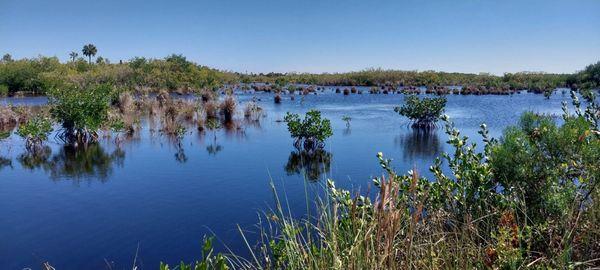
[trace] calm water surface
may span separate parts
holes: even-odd
[[[270,188],[271,180],[288,202],[293,214],[300,217],[305,213],[307,201],[322,189],[326,178],[333,178],[339,186],[368,191],[372,177],[382,173],[374,155],[381,150],[401,172],[415,168],[425,176],[434,157],[447,150],[446,135],[439,129],[432,134],[417,134],[407,127],[407,120],[394,113],[393,108],[402,102],[404,95],[344,95],[329,93],[299,97],[292,101],[286,95],[281,105],[274,104],[272,94],[238,94],[238,101],[244,103],[256,96],[267,114],[258,124],[244,125],[238,130],[221,130],[200,134],[194,130],[187,133],[180,146],[152,131],[153,124],[145,122],[138,138],[116,147],[112,138],[106,138],[86,150],[67,148],[52,140],[49,144],[51,149],[43,159],[26,156],[22,141],[14,136],[0,143],[0,269],[39,268],[41,263],[48,261],[58,269],[106,269],[108,264],[114,269],[130,269],[136,252],[143,269],[156,269],[160,260],[175,264],[181,260],[190,261],[201,256],[202,235],[214,233],[222,243],[217,247],[223,251],[223,244],[242,255],[246,252],[237,229],[237,224],[253,238],[259,215],[273,206],[273,193]],[[509,96],[448,96],[447,113],[463,133],[478,141],[477,129],[482,122],[487,124],[493,136],[498,137],[504,127],[515,124],[520,114],[528,110],[557,115],[561,114],[561,101],[570,98],[558,92],[547,101],[542,95],[524,94]],[[285,123],[279,122],[287,111],[302,113],[315,107],[332,121],[334,135],[327,140],[323,161],[306,164],[295,152]],[[20,99],[0,99],[0,104],[43,104],[46,98],[24,98]],[[352,118],[349,129],[341,119],[344,114]]]

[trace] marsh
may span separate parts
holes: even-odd
[[[222,127],[201,131],[190,127],[177,141],[153,131],[151,120],[142,118],[138,138],[115,145],[114,138],[103,138],[86,149],[74,149],[63,145],[51,135],[43,156],[29,157],[22,141],[14,134],[0,143],[0,213],[4,214],[0,227],[0,239],[12,245],[0,245],[0,268],[12,269],[49,260],[53,266],[85,269],[106,267],[105,259],[117,268],[130,264],[136,253],[144,265],[153,267],[161,261],[192,261],[201,251],[200,245],[203,235],[214,233],[218,238],[217,250],[225,250],[225,245],[236,253],[244,254],[248,251],[239,238],[237,223],[253,237],[258,213],[273,206],[272,182],[285,197],[291,213],[300,218],[307,210],[307,199],[319,195],[327,178],[335,179],[339,187],[366,191],[372,187],[371,178],[382,174],[381,167],[377,164],[375,154],[384,149],[399,173],[414,169],[427,176],[434,158],[449,148],[445,143],[447,136],[440,127],[425,134],[412,130],[408,119],[399,116],[393,109],[404,101],[405,95],[338,95],[333,87],[324,91],[295,100],[284,94],[280,104],[273,103],[274,93],[235,91],[238,112],[230,116],[240,121],[239,127],[228,129]],[[499,137],[505,127],[515,124],[522,112],[530,111],[559,116],[562,100],[570,101],[569,96],[557,92],[547,100],[541,95],[534,94],[473,96],[449,95],[445,111],[463,132],[475,140],[482,139],[477,133],[480,123],[487,123],[492,136]],[[333,136],[328,139],[320,160],[315,162],[296,152],[285,124],[280,121],[287,112],[304,113],[311,109],[317,109],[332,122]],[[244,106],[251,101],[262,109],[258,122],[244,123]],[[4,98],[0,102],[39,105],[45,102],[43,98]],[[344,115],[352,119],[350,133]],[[369,92],[369,87],[356,87],[357,91]]]

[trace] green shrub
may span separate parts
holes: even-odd
[[[44,142],[47,138],[50,132],[52,132],[52,123],[48,119],[37,116],[29,120],[25,123],[18,127],[17,134],[26,140],[26,147],[28,151],[32,152],[36,152],[40,149]]]
[[[600,136],[594,123],[582,115],[566,115],[563,124],[559,126],[550,116],[540,115],[529,112],[522,116],[518,126],[509,128],[505,132],[499,143],[493,147],[490,157],[490,163],[496,179],[503,188],[505,195],[516,198],[523,210],[519,217],[528,221],[533,235],[529,243],[538,251],[555,255],[572,252],[561,247],[561,241],[573,241],[570,235],[562,233],[577,229],[578,225],[573,213],[583,213],[599,199],[596,189],[597,184],[600,179]],[[567,238],[560,241],[552,237],[557,234]]]
[[[205,236],[204,241],[202,248],[202,259],[193,263],[187,264],[182,262],[174,268],[170,268],[168,264],[161,262],[159,269],[162,270],[178,269],[179,270],[198,270],[202,269],[211,270],[223,270],[230,269],[229,262],[226,257],[219,253],[215,254],[213,248],[213,237],[206,238]]]
[[[311,151],[324,147],[324,140],[333,135],[330,122],[328,119],[321,119],[321,112],[317,110],[310,110],[306,115],[304,119],[300,119],[299,114],[293,114],[288,112],[284,118],[284,121],[287,122],[288,130],[290,133],[292,138],[295,138],[294,145],[299,151],[303,146],[304,150]]]
[[[71,88],[65,89],[54,89],[49,92],[49,103],[51,106],[51,114],[63,127],[62,138],[67,142],[81,142],[85,143],[97,140],[97,130],[108,120],[108,111],[112,97],[112,86],[103,83],[103,85],[91,86],[84,89]]]
[[[7,96],[9,94],[9,90],[7,85],[1,84],[0,85],[0,97],[5,96]]]
[[[435,124],[443,114],[446,103],[446,98],[442,97],[432,98],[426,98],[420,99],[415,95],[411,95],[407,97],[404,105],[400,107],[396,107],[394,111],[408,118],[413,122],[411,127],[420,128],[430,128],[435,126]]]

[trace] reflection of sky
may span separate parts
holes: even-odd
[[[7,142],[0,142],[0,155],[13,159],[12,166],[0,169],[0,213],[4,214],[0,227],[0,239],[13,245],[0,245],[0,268],[12,269],[37,264],[37,253],[59,268],[104,268],[103,257],[121,264],[130,263],[139,242],[141,257],[147,266],[156,266],[161,259],[172,262],[197,258],[203,233],[209,233],[208,227],[234,250],[243,252],[236,224],[251,230],[257,221],[256,213],[272,205],[271,180],[289,203],[292,212],[299,216],[306,208],[306,191],[309,198],[320,191],[326,177],[334,179],[339,187],[367,189],[372,188],[370,177],[382,175],[381,167],[377,164],[376,153],[380,151],[393,160],[392,164],[400,174],[414,168],[426,177],[436,152],[448,150],[447,137],[441,129],[435,130],[440,147],[429,148],[410,138],[411,129],[407,128],[408,121],[394,112],[393,107],[402,103],[403,95],[343,95],[330,93],[306,96],[303,104],[299,96],[292,102],[286,95],[282,104],[273,104],[273,94],[243,94],[238,100],[247,101],[254,95],[262,99],[258,104],[265,109],[266,115],[259,127],[247,126],[238,131],[217,130],[217,144],[223,148],[213,156],[205,149],[215,143],[212,131],[200,136],[193,127],[180,143],[188,161],[181,163],[174,157],[180,147],[162,136],[151,137],[145,122],[139,140],[123,143],[122,148],[125,154],[122,161],[111,165],[110,172],[104,180],[89,174],[84,178],[89,181],[74,181],[64,174],[60,181],[52,181],[49,172],[41,169],[23,170],[16,157],[24,151],[22,142],[14,136]],[[448,96],[447,111],[463,134],[479,141],[478,128],[481,123],[487,123],[492,136],[499,136],[503,128],[516,122],[523,111],[560,113],[561,101],[570,97],[557,92],[547,101],[542,95],[524,94],[509,96]],[[334,135],[326,141],[325,150],[332,154],[329,170],[321,175],[322,180],[312,183],[303,180],[302,175],[286,173],[285,167],[294,148],[285,124],[277,121],[288,111],[303,113],[312,108],[322,109],[324,117],[331,119]],[[104,153],[111,154],[115,149],[112,139],[101,138]],[[346,123],[340,119],[345,115],[351,116],[350,133],[345,133]],[[48,144],[56,154],[60,151],[61,145],[51,140]]]

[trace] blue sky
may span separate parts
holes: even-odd
[[[359,70],[372,67],[409,70],[434,70],[464,72],[489,72],[497,74],[521,71],[572,72],[600,60],[600,0],[542,1],[505,0],[501,1],[468,0],[412,1],[327,1],[250,0],[180,1],[137,1],[115,0],[104,1],[44,0],[0,0],[0,54],[10,53],[16,58],[52,55],[66,61],[70,50],[80,51],[83,44],[94,43],[98,48],[98,54],[113,61],[124,60],[137,56],[160,58],[172,53],[181,53],[197,63],[221,69],[244,72],[338,72]]]

